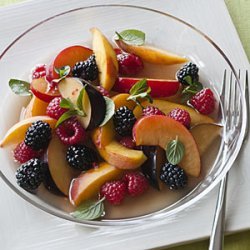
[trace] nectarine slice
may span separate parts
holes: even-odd
[[[147,101],[145,101],[141,103],[143,107],[150,106],[154,106],[158,108],[167,115],[170,111],[176,108],[184,109],[185,110],[190,114],[191,118],[191,127],[197,124],[204,123],[214,123],[214,120],[208,116],[200,114],[193,109],[184,105],[178,104],[164,100],[154,99],[152,104]],[[138,106],[133,110],[134,114],[137,119],[141,117],[142,111],[142,109]]]
[[[117,40],[115,41],[119,48],[129,53],[132,53],[138,56],[143,60],[147,62],[155,64],[170,65],[175,64],[179,64],[187,62],[186,58],[169,52],[165,50],[160,49],[153,47],[148,46],[144,46],[130,45],[121,40]]]
[[[35,116],[27,119],[25,119],[17,123],[8,130],[5,136],[1,142],[0,143],[0,147],[5,147],[10,145],[19,143],[24,140],[27,129],[29,128],[32,123],[37,121],[40,120],[49,124],[52,129],[55,127],[56,121],[56,120],[47,116]]]
[[[133,101],[129,100],[126,99],[129,97],[129,94],[123,93],[122,94],[118,94],[112,97],[113,102],[114,100],[115,105],[115,109],[117,109],[123,106],[127,106],[129,109],[133,110],[136,105],[137,104]]]
[[[68,197],[70,184],[73,178],[77,177],[80,173],[81,172],[69,166],[66,160],[66,155],[67,147],[61,143],[60,139],[55,135],[52,138],[48,147],[48,160],[49,170],[52,178],[57,187],[61,192],[67,196]]]
[[[36,116],[46,115],[46,111],[48,104],[48,103],[41,100],[35,96],[33,96],[26,108],[24,118],[26,119],[31,117]]]
[[[118,63],[117,59],[116,54],[112,46],[106,37],[102,34],[100,30],[96,28],[92,28],[91,31],[93,35],[93,50],[95,54],[96,60],[97,65],[99,70],[99,77],[100,83],[106,90],[110,91],[112,88],[115,82],[118,75]]]
[[[83,173],[77,178],[72,181],[70,188],[69,195],[70,201],[73,205],[78,206],[82,202],[87,200],[91,198],[97,197],[100,189],[103,184],[108,181],[114,180],[122,176],[123,171],[105,162],[103,162],[99,164],[98,168],[91,169]]]
[[[180,142],[182,142],[185,148],[185,153],[183,158],[179,164],[185,171],[188,174],[195,177],[199,176],[201,167],[200,158],[199,152],[195,141],[191,133],[180,123],[166,116],[151,115],[141,118],[134,126],[133,131],[133,135],[136,145],[152,145],[150,146],[158,145],[164,149],[165,149],[170,141],[176,139],[177,135]]]

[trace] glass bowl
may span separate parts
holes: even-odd
[[[236,135],[234,143],[228,152],[223,152],[223,146],[219,143],[208,171],[204,172],[198,183],[181,198],[172,201],[169,205],[154,212],[129,218],[104,219],[99,221],[84,221],[73,218],[69,213],[71,209],[67,205],[66,198],[56,196],[43,189],[39,190],[38,195],[33,195],[20,188],[15,182],[15,172],[17,165],[12,161],[11,150],[0,150],[1,166],[1,176],[8,186],[24,199],[44,211],[64,219],[79,223],[86,226],[109,226],[139,224],[163,220],[167,222],[170,216],[181,212],[202,198],[220,181],[232,165],[240,149],[243,140],[246,123],[246,106],[244,96],[235,71],[230,61],[219,47],[207,36],[191,25],[175,17],[163,12],[137,6],[121,5],[97,5],[73,9],[48,18],[30,28],[14,40],[4,51],[0,56],[1,79],[1,117],[5,118],[0,120],[0,137],[2,138],[6,131],[19,120],[19,116],[23,106],[28,102],[27,98],[15,96],[9,89],[8,82],[9,78],[28,79],[28,73],[37,63],[47,63],[61,50],[68,46],[79,44],[91,47],[91,35],[89,31],[90,27],[98,27],[110,40],[116,31],[132,28],[142,30],[146,33],[146,39],[147,43],[185,56],[199,66],[202,81],[211,86],[216,94],[219,108],[223,109],[223,104],[219,101],[219,96],[224,70],[232,71],[236,79],[236,86],[239,90],[241,103],[239,113],[242,120],[239,134]],[[173,78],[176,66],[171,66],[167,69]],[[217,121],[224,124],[226,120],[222,117]],[[221,163],[222,153],[226,159]]]

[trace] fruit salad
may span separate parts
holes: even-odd
[[[36,65],[32,70],[30,81],[10,79],[9,85],[13,92],[21,96],[29,96],[29,102],[21,119],[8,130],[0,143],[2,150],[10,146],[13,151],[13,159],[16,163],[17,169],[15,174],[17,183],[21,188],[36,195],[38,190],[44,187],[54,195],[63,197],[70,206],[73,217],[84,220],[96,220],[104,218],[125,218],[150,213],[163,208],[176,201],[192,190],[205,176],[208,166],[204,156],[219,136],[221,128],[216,122],[216,99],[212,89],[206,82],[200,82],[199,69],[196,64],[185,57],[154,47],[147,45],[146,34],[142,31],[133,29],[114,32],[114,37],[109,39],[97,28],[92,28],[92,48],[81,45],[73,45],[62,50],[47,64]],[[176,65],[175,77],[161,78],[150,77],[150,73],[147,69],[163,71],[170,65]]]

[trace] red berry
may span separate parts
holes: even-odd
[[[114,50],[117,56],[118,55],[123,53],[123,51],[122,50],[118,48],[114,48]]]
[[[208,115],[209,114],[213,112],[215,108],[215,100],[213,92],[209,88],[205,88],[200,91],[191,98],[189,102],[192,106],[202,114]]]
[[[38,64],[40,65],[36,65],[34,69],[32,71],[32,79],[37,79],[43,77],[47,76],[46,75],[46,65],[44,64]]]
[[[124,137],[120,140],[120,144],[121,144],[126,147],[132,149],[134,149],[136,145],[134,140],[130,137]]]
[[[119,73],[122,75],[128,75],[130,76],[135,75],[143,69],[144,67],[142,60],[137,56],[133,54],[126,53],[122,53],[117,55],[117,58],[119,66]]]
[[[33,158],[39,158],[43,155],[44,151],[42,150],[36,151],[31,148],[28,146],[23,142],[21,142],[21,143],[17,145],[13,152],[14,159],[19,162],[22,163],[24,163]]]
[[[58,120],[61,116],[63,114],[68,110],[64,108],[62,108],[60,107],[60,103],[62,99],[61,97],[57,97],[55,98],[51,101],[47,107],[46,112],[47,115],[53,118]]]
[[[85,130],[77,120],[76,118],[72,118],[67,120],[58,126],[55,131],[60,140],[66,145],[73,145],[80,144],[84,142],[86,138],[86,132]]]
[[[108,91],[104,88],[101,86],[97,86],[97,88],[102,95],[108,97],[110,97],[110,95]]]
[[[156,107],[152,106],[147,106],[147,107],[143,109],[142,114],[144,116],[159,115],[165,115],[163,112]]]
[[[185,110],[178,108],[176,108],[172,110],[168,115],[168,116],[177,121],[181,123],[188,128],[190,127],[191,119],[190,114]]]
[[[105,199],[114,205],[120,205],[123,200],[124,199],[127,192],[127,188],[125,183],[123,181],[119,180],[118,181],[114,181],[105,183],[101,188],[100,193],[101,197],[105,197]]]
[[[132,172],[126,174],[123,179],[127,185],[128,194],[132,196],[138,196],[142,194],[149,188],[149,184],[148,181],[144,175],[139,172]]]

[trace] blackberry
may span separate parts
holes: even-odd
[[[36,158],[33,158],[20,166],[16,172],[16,178],[18,185],[22,187],[24,189],[31,192],[37,189],[42,182],[43,182],[46,169],[47,168],[48,168],[47,164],[43,162]]]
[[[25,140],[25,144],[34,150],[39,150],[44,149],[47,147],[49,142],[51,138],[51,129],[49,124],[40,120],[33,123],[32,124],[28,129],[26,133]]]
[[[70,166],[77,169],[84,170],[82,171],[90,169],[97,160],[97,156],[95,151],[92,149],[84,145],[76,145],[68,147],[66,154],[66,159]]]
[[[116,111],[113,117],[113,120],[116,132],[120,135],[123,136],[131,136],[132,132],[132,129],[136,121],[136,119],[133,113],[128,107],[124,106],[123,106],[116,110]]]
[[[179,165],[174,165],[170,163],[166,163],[162,168],[160,174],[160,180],[164,182],[170,189],[180,189],[186,186],[187,182],[187,178],[186,174],[183,169],[178,166]]]
[[[72,74],[74,77],[78,77],[83,79],[92,81],[98,78],[98,69],[95,58],[95,55],[91,55],[87,60],[78,62],[75,64],[72,70]]]
[[[193,82],[197,82],[199,80],[199,76],[198,74],[199,68],[194,63],[190,62],[186,64],[181,68],[179,70],[177,73],[177,77],[178,81],[185,85],[189,85],[185,80],[184,78],[187,76],[189,76],[191,77]]]

